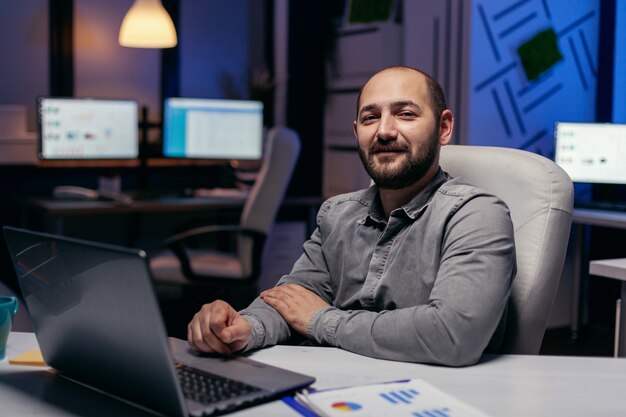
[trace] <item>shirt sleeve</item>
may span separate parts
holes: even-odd
[[[289,275],[285,275],[278,281],[277,285],[292,283],[298,284],[316,293],[331,305],[332,301],[332,292],[328,268],[321,247],[321,235],[318,227],[313,233],[310,239],[303,244],[303,253],[297,261]],[[301,338],[272,307],[267,305],[262,299],[258,298],[247,308],[239,312],[250,324],[252,328],[252,338],[245,351],[287,342]],[[318,222],[329,206],[325,203],[318,215]]]
[[[362,310],[343,311],[333,307],[328,307],[317,312],[309,322],[308,336],[319,343],[338,347],[364,355],[393,360],[461,366],[476,363],[487,345],[505,311],[515,270],[515,257],[513,229],[506,205],[493,197],[485,196],[468,200],[448,221],[442,242],[440,266],[427,304],[394,310],[377,312]]]

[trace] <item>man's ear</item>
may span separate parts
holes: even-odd
[[[452,136],[454,125],[454,118],[451,110],[447,109],[442,112],[439,125],[439,142],[441,146],[445,146],[452,140]]]
[[[357,128],[357,122],[355,119],[353,122],[353,131],[355,138],[357,138],[358,141]]]

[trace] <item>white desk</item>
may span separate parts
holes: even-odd
[[[257,360],[316,376],[315,388],[322,388],[414,378],[422,378],[444,391],[495,417],[561,416],[576,417],[623,416],[626,412],[626,359],[508,355],[498,356],[487,356],[477,365],[464,368],[451,368],[377,360],[332,348],[278,346],[256,352],[250,356]],[[0,363],[0,415],[13,416],[146,416],[151,414],[99,393],[57,377],[44,368],[9,365],[6,359]],[[277,401],[231,414],[234,417],[298,417],[296,413],[281,402]],[[37,345],[34,335],[29,333],[11,333],[7,352],[9,357]]]
[[[573,210],[572,222],[575,226],[574,233],[575,254],[574,265],[571,319],[571,329],[574,337],[578,333],[581,314],[580,309],[581,303],[586,303],[587,294],[583,287],[587,285],[582,281],[583,273],[583,268],[587,267],[584,244],[585,238],[585,230],[587,226],[597,226],[618,229],[626,229],[626,213],[606,210],[588,209],[577,208]],[[581,290],[583,294],[581,298]]]
[[[620,280],[621,282],[621,292],[620,297],[623,303],[626,303],[626,258],[619,259],[612,259],[591,261],[589,271],[590,274]],[[626,356],[626,306],[622,306],[620,310],[620,320],[619,333],[618,354],[621,358]]]

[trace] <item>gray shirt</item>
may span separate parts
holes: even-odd
[[[515,271],[513,228],[507,207],[500,199],[439,170],[433,181],[406,205],[393,211],[387,220],[376,187],[333,197],[323,203],[317,217],[317,228],[304,246],[304,252],[288,275],[282,277],[277,285],[296,283],[315,292],[332,306],[316,312],[310,321],[306,335],[313,343],[334,346],[376,358],[457,366],[475,363],[491,341],[495,346],[503,334],[505,312]],[[252,340],[246,350],[290,341],[295,333],[275,310],[257,298],[242,314],[253,327]]]

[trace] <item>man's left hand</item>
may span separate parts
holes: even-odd
[[[260,296],[265,302],[276,310],[291,327],[303,336],[307,336],[307,330],[309,322],[314,313],[322,308],[328,307],[330,305],[313,292],[296,284],[285,284],[262,292]]]

